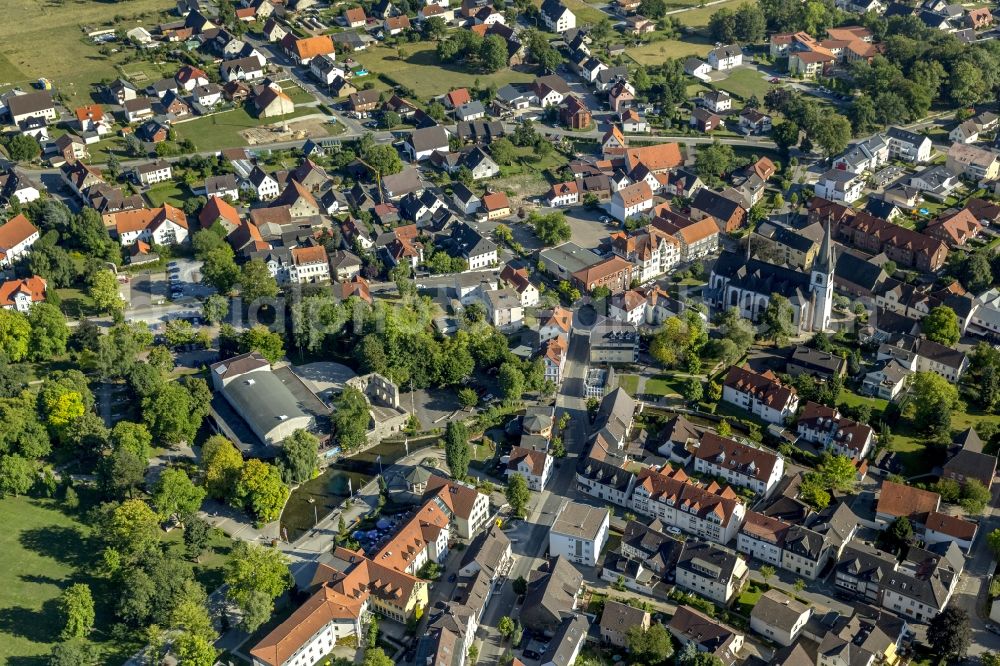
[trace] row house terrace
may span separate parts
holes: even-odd
[[[736,536],[745,514],[744,503],[730,487],[722,487],[713,481],[706,486],[698,485],[680,469],[674,469],[667,464],[661,469],[647,468],[640,473],[636,481],[631,503],[632,509],[639,513],[657,518],[665,524],[718,543],[726,544]]]

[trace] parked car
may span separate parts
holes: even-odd
[[[541,654],[533,650],[524,650],[523,654],[526,658],[530,659],[534,659],[536,660],[541,658]]]
[[[447,579],[449,583],[454,583],[457,579],[457,575],[453,572]]]

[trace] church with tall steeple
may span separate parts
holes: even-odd
[[[729,251],[723,252],[713,267],[705,294],[706,300],[717,313],[736,307],[743,317],[755,322],[760,320],[773,294],[784,296],[792,306],[794,327],[799,335],[831,330],[835,260],[830,228],[827,224],[818,254],[809,273],[783,265],[771,263],[751,257],[749,245],[745,254]]]

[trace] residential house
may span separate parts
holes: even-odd
[[[12,124],[17,124],[29,118],[41,118],[46,122],[54,121],[59,117],[50,91],[41,91],[9,96],[6,101],[7,111],[10,116]]]
[[[12,217],[0,227],[0,268],[8,268],[30,253],[30,247],[40,238],[40,231],[22,214],[17,214]]]
[[[891,127],[887,130],[886,135],[889,145],[890,158],[912,163],[923,163],[929,161],[932,148],[932,142],[928,137],[897,127]]]
[[[750,489],[763,496],[769,495],[782,479],[784,470],[784,460],[782,456],[763,449],[722,437],[707,431],[702,437],[693,454],[695,471],[723,479],[730,484]]]
[[[170,163],[164,160],[159,160],[138,165],[133,170],[136,179],[140,184],[148,187],[154,184],[171,180],[172,176],[172,168]]]
[[[603,506],[594,506],[568,500],[560,509],[549,531],[549,556],[560,557],[587,566],[596,566],[601,552],[608,540],[609,520],[609,510]]]
[[[532,85],[533,92],[538,101],[538,105],[544,108],[547,107],[560,105],[566,97],[570,95],[570,88],[563,78],[554,74],[536,78]]]
[[[954,142],[948,150],[945,166],[953,172],[964,176],[976,182],[996,180],[1000,173],[1000,159],[997,154],[991,150],[958,142]]]
[[[17,311],[25,314],[29,313],[34,304],[46,301],[47,281],[40,276],[34,275],[27,278],[8,280],[0,284],[0,308]]]
[[[290,58],[302,67],[308,65],[312,59],[324,55],[333,55],[336,49],[330,35],[320,35],[304,38],[298,38],[290,32],[280,42],[283,49]]]
[[[543,22],[549,31],[561,34],[576,27],[576,15],[558,0],[544,0],[540,8],[540,11]]]
[[[239,81],[254,81],[264,77],[264,68],[259,59],[255,57],[252,56],[223,62],[220,66],[221,77],[224,82]]]
[[[439,476],[434,476],[428,482],[425,497],[441,499],[451,525],[458,536],[464,539],[471,539],[488,524],[489,516],[489,497],[469,485]]]
[[[653,194],[649,185],[645,180],[622,188],[612,194],[610,212],[611,216],[623,222],[629,218],[643,213],[653,208]]]
[[[367,115],[376,109],[380,101],[380,91],[374,89],[361,90],[349,95],[349,103],[353,111],[359,114]]]
[[[852,145],[840,156],[833,161],[833,168],[848,171],[855,174],[862,174],[868,172],[873,172],[888,163],[890,152],[890,144],[886,137],[876,134],[871,137]]]
[[[449,136],[447,130],[442,126],[434,126],[414,130],[404,142],[404,149],[407,153],[411,161],[415,162],[429,158],[435,151],[447,152],[449,148]]]
[[[743,520],[745,509],[744,503],[729,486],[721,487],[713,482],[703,486],[694,482],[679,468],[675,470],[668,464],[657,470],[649,467],[641,471],[636,479],[631,501],[631,508],[638,513],[655,517],[667,525],[720,544],[726,544],[735,537]]]
[[[849,204],[860,198],[863,192],[865,181],[858,174],[842,169],[835,168],[827,171],[820,176],[814,187],[816,195],[834,201],[842,201]]]
[[[260,90],[254,95],[252,102],[258,116],[262,118],[277,117],[286,115],[294,112],[294,103],[291,98],[278,87],[273,84],[268,86],[262,86]]]
[[[750,572],[745,560],[734,551],[699,539],[689,539],[684,544],[675,566],[675,579],[678,586],[690,590],[723,606],[727,606],[742,590],[748,581]]]
[[[740,228],[747,218],[747,211],[741,203],[707,188],[701,188],[696,193],[690,207],[692,220],[699,221],[709,217],[714,219],[720,231],[732,232]]]
[[[921,529],[926,520],[929,513],[938,511],[940,507],[940,495],[935,492],[920,489],[896,482],[884,480],[880,489],[876,506],[875,523],[881,527],[886,527],[898,518],[906,516],[917,530]]]
[[[744,636],[737,631],[688,606],[679,606],[666,627],[672,636],[685,646],[690,643],[695,645],[697,651],[715,656],[726,666],[733,666],[744,643]]]
[[[527,482],[529,488],[540,493],[545,487],[551,476],[553,465],[553,458],[545,451],[513,446],[508,461],[506,475],[510,475],[514,473],[520,474]]]
[[[175,79],[179,87],[187,92],[192,92],[196,87],[206,85],[210,82],[206,72],[198,68],[191,65],[184,65],[179,69],[175,75]]]
[[[189,232],[187,218],[183,211],[165,203],[162,207],[115,212],[104,215],[104,223],[118,239],[121,245],[126,247],[138,241],[162,246],[183,244],[187,240]]]
[[[784,386],[774,373],[769,370],[761,374],[752,371],[748,366],[743,367],[731,366],[724,380],[722,400],[742,408],[770,423],[783,424],[786,418],[794,415],[798,407],[798,397],[794,387]]]
[[[501,192],[490,192],[481,197],[482,208],[489,220],[509,217],[512,213],[509,201],[505,193]]]
[[[528,585],[520,617],[523,626],[531,626],[535,632],[552,634],[560,625],[564,616],[572,614],[578,604],[583,578],[579,571],[565,558],[558,556],[543,563],[541,567],[529,572]]]
[[[712,68],[719,71],[726,71],[742,65],[743,59],[743,51],[738,45],[734,44],[714,48],[709,53],[707,57],[707,61]]]
[[[698,98],[697,103],[707,109],[716,114],[727,112],[732,109],[732,98],[726,91],[708,91]]]
[[[739,128],[744,134],[751,135],[762,135],[771,131],[772,127],[772,117],[756,109],[750,108],[744,108],[739,115]]]
[[[325,282],[330,280],[330,269],[329,260],[325,248],[320,245],[292,248],[290,252],[292,263],[289,269],[289,281],[294,284]]]
[[[635,608],[624,603],[611,600],[606,600],[599,624],[601,641],[620,648],[628,648],[628,638],[632,627],[638,627],[643,631],[648,630],[650,623],[650,613],[646,610]]]
[[[842,416],[837,409],[807,401],[797,421],[796,431],[800,438],[819,445],[836,455],[843,455],[858,461],[864,460],[875,444],[875,435],[871,426],[857,422]]]
[[[244,182],[245,187],[254,191],[258,199],[266,201],[277,198],[280,193],[280,187],[276,179],[258,166],[254,166]]]
[[[795,643],[812,615],[812,608],[776,589],[771,589],[764,593],[752,608],[750,615],[750,629],[783,646],[789,646]]]
[[[127,100],[121,105],[127,122],[134,123],[152,117],[154,113],[152,104],[153,100],[146,97],[140,97]]]

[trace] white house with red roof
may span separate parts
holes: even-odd
[[[757,416],[768,423],[781,424],[786,418],[795,414],[799,401],[795,387],[785,386],[771,370],[759,374],[747,367],[731,366],[723,383],[722,400],[735,405]]]
[[[0,268],[9,267],[23,257],[29,254],[31,246],[38,240],[41,232],[22,214],[18,214],[0,227]]]
[[[192,92],[196,87],[208,85],[210,81],[206,73],[202,70],[196,67],[189,65],[185,65],[179,69],[175,75],[175,79],[179,86],[188,92]]]
[[[112,228],[122,246],[128,246],[138,241],[159,245],[181,245],[188,239],[189,231],[187,218],[183,211],[165,203],[162,207],[131,210],[111,213],[104,216],[105,226]]]
[[[46,297],[47,282],[38,275],[27,278],[7,281],[0,285],[0,307],[10,310],[15,310],[22,313],[27,313],[35,303],[44,302]]]

